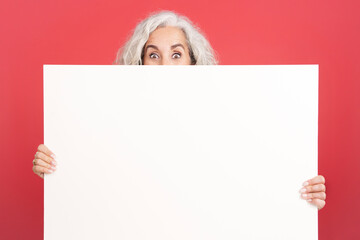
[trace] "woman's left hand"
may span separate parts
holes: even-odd
[[[326,193],[325,194],[326,189],[325,184],[325,178],[321,175],[319,175],[307,181],[303,184],[304,187],[300,189],[301,197],[317,207],[320,211],[325,205]]]

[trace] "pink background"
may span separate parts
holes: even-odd
[[[163,9],[176,11],[187,16],[203,30],[220,57],[220,64],[319,64],[320,76],[319,105],[319,174],[325,175],[327,182],[327,205],[319,213],[319,239],[360,239],[360,207],[358,203],[360,196],[360,123],[360,19],[359,14],[360,2],[356,0],[325,0],[313,1],[308,0],[296,1],[287,0],[211,1],[174,1],[170,0],[158,1],[110,1],[98,0],[26,1],[13,0],[0,2],[0,151],[1,155],[0,180],[0,239],[43,239],[43,180],[32,172],[32,161],[38,145],[43,142],[43,93],[42,64],[112,64],[117,50],[124,42],[139,20],[143,19],[150,12]]]

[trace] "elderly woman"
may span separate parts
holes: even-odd
[[[123,65],[215,65],[218,63],[214,51],[204,35],[188,18],[169,11],[163,11],[151,15],[137,25],[132,35],[123,48],[119,49],[115,63]],[[324,208],[326,195],[325,192],[325,178],[320,175],[304,182],[303,187],[300,189],[301,197],[318,207],[318,209]],[[55,155],[44,144],[39,144],[33,163],[33,172],[43,178],[44,174],[50,174],[56,170],[56,164]]]

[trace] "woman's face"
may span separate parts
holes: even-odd
[[[186,41],[186,37],[183,31],[177,27],[169,26],[160,27],[153,31],[150,35],[148,40],[145,45],[144,51],[143,64],[146,65],[191,65],[191,59],[189,54],[189,50]]]

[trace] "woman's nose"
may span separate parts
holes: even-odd
[[[172,65],[173,64],[171,60],[172,59],[166,58],[162,58],[161,65]]]

